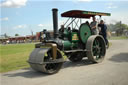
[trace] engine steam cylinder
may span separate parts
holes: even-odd
[[[56,39],[58,35],[58,9],[54,8],[53,10],[52,8],[53,16],[53,25],[54,35],[55,40]]]

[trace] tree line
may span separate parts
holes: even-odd
[[[124,30],[128,30],[128,25],[123,23],[120,21],[118,22],[117,22],[114,24],[107,24],[108,28],[111,32],[114,31],[116,31],[120,29],[124,31]]]

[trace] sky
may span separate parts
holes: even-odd
[[[116,21],[122,21],[122,23],[128,24],[128,0],[0,0],[0,9],[1,13],[0,20],[0,35],[6,34],[10,36],[15,36],[15,34],[19,34],[20,36],[31,35],[32,30],[35,35],[37,31],[38,32],[41,31],[44,29],[52,30],[53,29],[52,20],[52,8],[58,8],[58,20],[59,26],[64,23],[67,19],[60,16],[63,12],[71,10],[84,10],[89,11],[104,12],[111,13],[111,16],[106,16],[102,17],[106,24],[118,22]],[[91,22],[91,19],[88,21]]]

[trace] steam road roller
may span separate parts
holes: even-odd
[[[106,52],[106,46],[105,41],[103,37],[99,35],[94,35],[93,36],[92,31],[88,23],[82,23],[82,20],[90,19],[91,17],[98,16],[102,17],[100,16],[110,16],[110,13],[94,12],[90,11],[78,10],[73,10],[67,11],[61,14],[62,17],[68,18],[66,22],[62,24],[59,30],[58,27],[58,9],[54,8],[53,10],[52,8],[53,16],[53,34],[52,36],[50,32],[45,29],[41,32],[40,33],[40,43],[35,44],[35,48],[30,55],[29,59],[28,61],[32,69],[45,73],[49,74],[53,74],[58,72],[61,68],[63,64],[66,61],[67,57],[70,61],[75,62],[81,61],[84,58],[82,57],[87,57],[90,62],[97,63],[102,62],[105,56]]]

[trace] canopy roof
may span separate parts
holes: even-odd
[[[80,18],[89,18],[97,15],[102,16],[110,16],[111,14],[110,13],[96,12],[90,11],[76,10],[71,10],[66,12],[65,12],[60,15],[63,17],[67,17]]]

